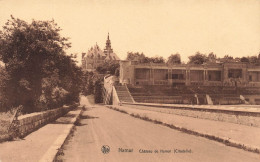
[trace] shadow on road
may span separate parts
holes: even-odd
[[[100,117],[95,117],[87,115],[84,115],[80,116],[80,119],[93,119],[98,118]]]
[[[62,120],[64,121],[59,120],[61,121],[56,121],[49,123],[52,124],[72,124],[74,123],[68,120]]]
[[[84,126],[88,124],[85,124],[81,123],[81,121],[77,121],[77,123],[76,121],[74,125],[77,126]]]
[[[78,121],[76,121],[75,125],[78,126],[83,126],[88,124],[83,124],[82,121],[83,123],[83,119],[95,119],[100,117],[95,117],[87,115],[82,115],[80,116]]]
[[[76,114],[67,114],[63,117],[59,118],[55,121],[54,121],[49,124],[74,124],[71,120],[71,118],[73,118],[77,116]]]
[[[63,117],[69,118],[73,118],[77,116],[77,114],[67,114]]]

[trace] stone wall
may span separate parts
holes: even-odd
[[[112,101],[113,99],[112,104],[115,105],[120,105],[120,101],[117,94],[115,87],[113,85],[113,89],[112,93],[113,91]]]
[[[63,107],[45,111],[43,112],[39,112],[23,115],[18,117],[18,121],[14,122],[16,123],[15,125],[17,126],[12,126],[11,129],[11,131],[9,131],[9,134],[3,136],[3,137],[0,141],[4,141],[12,138],[17,136],[19,137],[23,137],[34,131],[39,128],[51,122],[64,115],[70,111],[78,106],[78,104],[74,104],[74,105],[67,106],[63,106]]]
[[[138,109],[154,111],[165,113],[191,117],[210,120],[233,123],[238,124],[257,127],[260,127],[260,113],[258,112],[235,111],[233,110],[214,109],[198,108],[184,107],[166,106],[151,104],[128,103],[127,103],[122,104],[127,105],[134,108]]]
[[[135,67],[131,66],[131,61],[120,61],[120,83],[125,84],[134,84],[134,68]]]

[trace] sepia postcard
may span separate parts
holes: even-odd
[[[260,162],[260,0],[44,0],[0,0],[0,162],[201,162]]]

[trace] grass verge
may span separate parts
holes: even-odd
[[[80,121],[82,117],[83,112],[87,110],[88,109],[84,106],[83,106],[79,115],[74,123],[74,124],[65,140],[61,147],[59,148],[55,157],[53,160],[53,162],[63,162],[64,150],[64,148],[74,136],[75,133],[77,129],[76,126],[80,126],[81,125]]]

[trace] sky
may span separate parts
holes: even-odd
[[[128,52],[142,52],[147,56],[151,57],[156,56],[162,56],[166,58],[171,54],[180,53],[182,61],[187,62],[189,56],[194,54],[198,51],[205,54],[213,52],[220,58],[227,54],[234,57],[253,56],[260,54],[260,0],[112,0],[27,0],[0,0],[0,30],[11,15],[29,22],[33,19],[38,20],[49,20],[54,19],[57,24],[62,28],[62,36],[69,37],[73,47],[66,51],[69,53],[78,53],[77,59],[81,65],[81,53],[86,52],[97,43],[102,48],[104,48],[108,32],[110,33],[111,44],[114,51],[121,59],[125,59]]]

